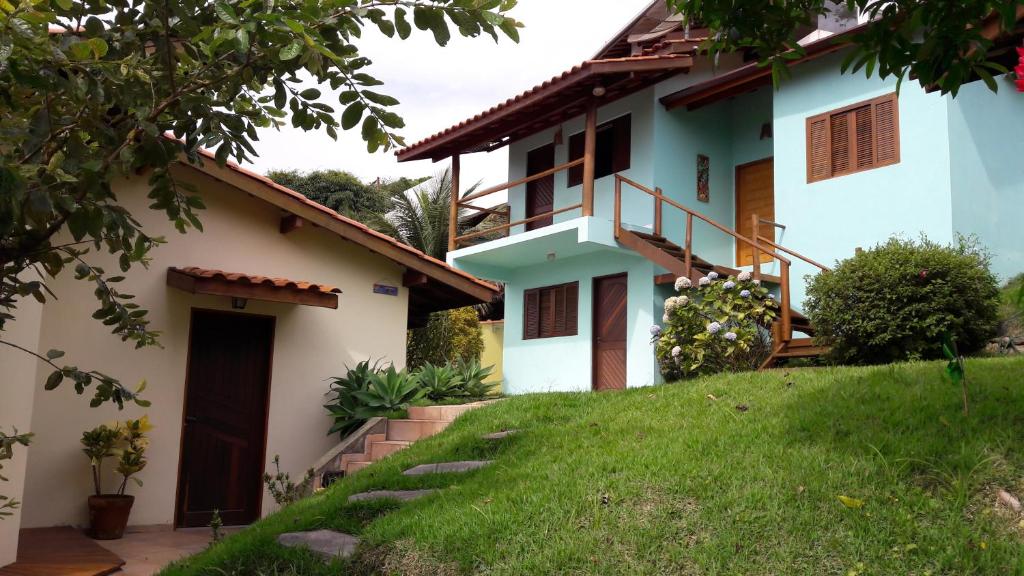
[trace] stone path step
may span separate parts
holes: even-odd
[[[406,502],[418,499],[436,493],[436,489],[426,489],[422,490],[396,491],[383,490],[366,492],[352,495],[348,497],[348,502],[358,502],[387,499],[392,499]]]
[[[330,530],[316,530],[318,531],[285,533],[278,536],[277,541],[280,545],[291,548],[306,548],[319,555],[326,561],[350,557],[354,553],[360,541],[358,537]]]
[[[427,464],[416,466],[403,472],[404,476],[415,476],[439,473],[459,473],[466,472],[482,468],[493,464],[493,461],[461,461],[459,462],[454,462]]]
[[[519,433],[521,431],[514,429],[509,430],[505,430],[503,431],[485,435],[481,437],[483,440],[492,441],[497,441],[502,440]]]

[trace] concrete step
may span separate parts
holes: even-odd
[[[372,461],[377,461],[384,458],[409,446],[412,442],[404,441],[376,441],[371,445],[370,454]]]
[[[345,466],[345,470],[346,476],[350,476],[360,471],[373,463],[369,461],[363,462],[350,462]]]
[[[370,449],[373,443],[387,440],[386,433],[380,434],[370,434],[364,438],[363,453],[370,454]]]
[[[343,470],[347,464],[351,462],[370,462],[371,458],[369,453],[352,453],[350,454],[343,454],[340,461],[340,465]]]
[[[442,420],[389,420],[387,432],[387,440],[414,442],[437,434],[444,430],[450,422]]]
[[[478,408],[490,403],[492,401],[482,401],[469,404],[444,406],[411,407],[408,411],[409,420],[429,420],[450,422],[453,421],[465,412]]]

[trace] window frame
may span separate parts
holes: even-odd
[[[531,340],[577,336],[579,332],[579,281],[574,281],[529,289],[523,291],[523,340]],[[543,294],[547,291],[553,292],[552,309],[546,313],[555,315],[550,321],[551,331],[547,333],[544,331],[545,321],[545,313],[543,304]],[[536,295],[537,317],[536,335],[530,332],[530,303],[531,295]],[[558,292],[565,290],[562,294],[562,316],[561,320],[562,330],[555,329],[559,324],[557,299]],[[575,309],[569,307],[570,293],[575,303]]]
[[[628,170],[631,165],[633,128],[632,123],[632,113],[628,112],[597,125],[598,147],[600,146],[600,134],[605,131],[611,131],[612,139],[610,155],[610,172],[603,174],[595,162],[595,180]],[[583,158],[585,152],[585,130],[572,134],[568,139],[567,144],[568,162]],[[573,188],[583,184],[583,165],[571,168],[567,172],[566,188]],[[595,149],[595,156],[600,157],[599,153]]]
[[[899,116],[899,99],[897,93],[893,92],[808,117],[805,122],[805,159],[807,179],[808,184],[824,181],[897,164],[901,161],[900,125]],[[869,108],[872,130],[872,151],[873,159],[870,165],[860,167],[856,167],[857,150],[856,146],[857,132],[854,112],[865,107]],[[834,118],[841,115],[848,115],[847,125],[849,146],[848,157],[852,160],[849,168],[840,172],[835,171],[833,159],[832,123]],[[879,137],[877,111],[878,105],[892,101],[893,147],[893,158],[882,161],[877,160]],[[812,126],[819,121],[825,121],[825,149],[823,154],[828,162],[828,176],[815,177],[813,135]]]

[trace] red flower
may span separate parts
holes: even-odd
[[[929,271],[928,269],[924,269],[920,271],[919,276],[922,280],[927,278]]]
[[[1016,79],[1015,83],[1019,92],[1024,92],[1024,47],[1018,47],[1016,48],[1019,58],[1019,62],[1018,66],[1014,68]]]

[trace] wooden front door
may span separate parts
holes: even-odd
[[[225,525],[244,525],[259,519],[262,496],[262,481],[274,327],[274,318],[216,311],[194,310],[192,317],[181,457],[178,488],[176,525],[184,527],[208,526],[214,510],[218,510]]]
[[[736,167],[736,230],[741,235],[753,239],[753,228],[752,215],[757,214],[760,219],[774,221],[774,181],[773,158],[769,158]],[[737,266],[747,266],[753,264],[752,246],[737,241]],[[762,224],[759,228],[759,235],[775,241],[775,227]],[[772,262],[772,256],[762,254],[761,258],[762,262]]]
[[[627,381],[627,303],[628,297],[627,284],[628,278],[626,273],[614,276],[595,278],[593,290],[593,389],[597,391],[626,389]]]
[[[554,207],[554,175],[550,175],[527,183],[526,194],[526,219],[553,211]],[[527,176],[538,174],[554,168],[554,145],[550,144],[528,152],[527,161]],[[549,216],[527,223],[526,227],[528,231],[551,225],[554,217]]]

